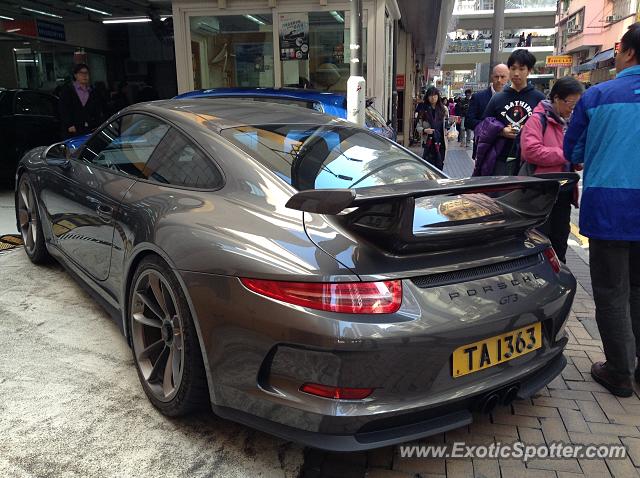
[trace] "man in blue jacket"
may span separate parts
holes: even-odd
[[[593,86],[587,90],[576,106],[564,142],[565,157],[573,163],[584,163],[583,190],[580,212],[580,232],[589,238],[590,268],[596,311],[596,319],[602,339],[606,361],[593,364],[591,371],[593,378],[615,395],[626,397],[633,394],[631,375],[640,383],[640,369],[636,368],[636,359],[640,354],[640,121],[640,23],[635,23],[621,39],[621,50],[616,57],[616,79]]]
[[[501,63],[495,66],[492,71],[491,82],[490,86],[486,89],[472,95],[470,100],[469,107],[465,121],[465,127],[474,131],[476,127],[481,121],[483,114],[489,102],[494,94],[501,92],[508,81],[509,77],[509,69],[506,65]],[[474,138],[473,156],[471,157],[475,158],[477,143]]]

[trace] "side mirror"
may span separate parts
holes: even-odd
[[[44,156],[45,160],[48,165],[58,167],[62,169],[68,169],[70,165],[69,156],[69,150],[65,143],[57,143],[45,149]]]

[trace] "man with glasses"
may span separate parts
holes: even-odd
[[[73,66],[73,73],[74,81],[69,85],[61,90],[59,102],[59,108],[63,138],[79,136],[86,134],[94,130],[101,122],[103,118],[103,114],[100,102],[90,86],[90,78],[89,67],[85,64],[80,63]]]
[[[591,369],[592,377],[616,396],[627,397],[633,394],[632,377],[640,384],[640,369],[636,365],[636,357],[640,357],[640,157],[638,153],[640,144],[640,22],[630,27],[621,40],[620,49],[615,58],[616,78],[589,88],[577,104],[564,140],[565,158],[574,163],[584,163],[583,194],[580,212],[580,232],[589,238],[589,260],[596,312],[596,320],[603,344],[606,361],[594,363]]]

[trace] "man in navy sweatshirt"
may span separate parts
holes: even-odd
[[[501,134],[507,140],[501,154],[497,157],[493,175],[513,175],[517,173],[520,166],[517,162],[515,156],[516,150],[514,140],[539,102],[545,98],[543,93],[537,90],[533,86],[528,84],[528,77],[536,62],[536,57],[527,50],[520,49],[514,51],[510,56],[507,63],[511,85],[504,88],[502,92],[496,94],[492,97],[483,114],[483,118],[492,117],[502,122],[505,126]]]

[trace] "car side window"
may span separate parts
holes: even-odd
[[[201,150],[175,129],[172,128],[166,135],[147,164],[144,175],[150,180],[164,184],[185,187],[205,189],[214,189],[222,185],[222,175],[212,163],[210,159],[203,154]]]
[[[21,92],[16,95],[16,113],[19,114],[37,116],[46,116],[55,117],[57,108],[54,100],[45,95],[33,92]]]
[[[121,117],[109,124],[88,141],[79,158],[90,163],[124,173],[137,178],[144,178],[144,170],[150,157],[169,129],[169,125],[156,118],[141,114],[132,114]]]

